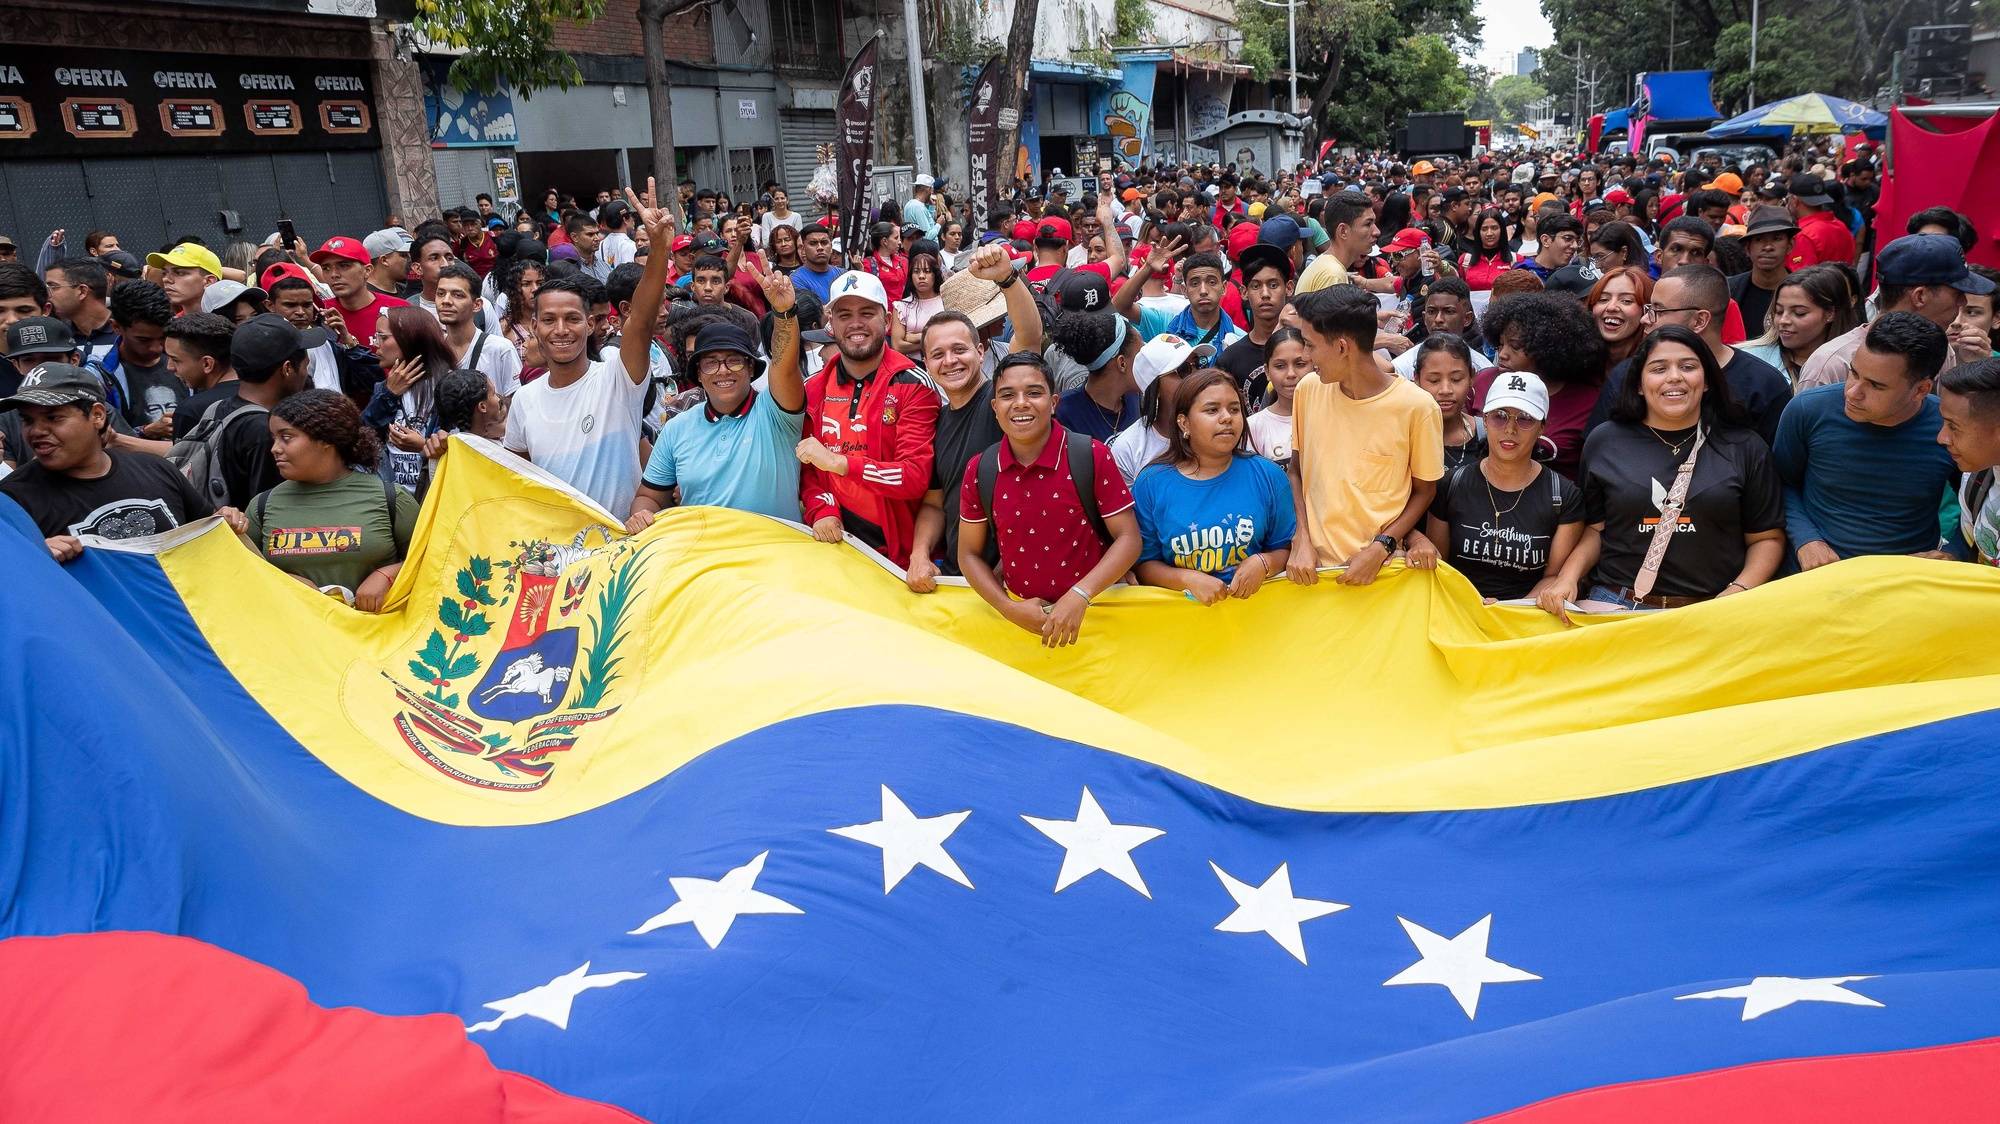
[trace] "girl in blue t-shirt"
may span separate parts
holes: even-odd
[[[1243,447],[1247,428],[1241,396],[1229,372],[1212,367],[1184,379],[1173,401],[1175,425],[1164,453],[1141,472],[1132,488],[1143,540],[1137,573],[1143,583],[1182,591],[1191,599],[1209,606],[1226,597],[1249,597],[1271,576],[1283,574],[1295,530],[1294,506],[1284,469]]]

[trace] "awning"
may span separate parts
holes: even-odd
[[[1182,71],[1196,71],[1230,77],[1244,77],[1253,73],[1249,66],[1186,51],[1176,51],[1172,53],[1171,65]]]

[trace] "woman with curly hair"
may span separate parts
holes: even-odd
[[[1530,372],[1538,375],[1547,389],[1550,401],[1545,426],[1534,456],[1575,481],[1588,422],[1602,392],[1606,369],[1606,345],[1590,312],[1575,298],[1563,292],[1522,293],[1494,302],[1481,327],[1494,352],[1495,366],[1475,379],[1474,390],[1481,414],[1486,394],[1498,376],[1506,372]]]
[[[248,535],[265,560],[311,587],[338,593],[364,612],[378,612],[406,553],[418,511],[416,499],[370,469],[380,456],[379,440],[350,400],[334,390],[310,389],[284,399],[269,414],[272,454],[284,482],[256,497],[248,507]]]
[[[544,368],[531,326],[535,293],[548,274],[544,262],[531,258],[516,258],[507,267],[502,286],[505,303],[505,312],[502,329],[505,338],[512,343],[521,357],[524,370],[523,382],[528,381],[525,372],[529,367],[538,370]]]

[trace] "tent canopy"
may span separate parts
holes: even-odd
[[[1879,138],[1888,125],[1885,115],[1859,103],[1819,93],[1808,93],[1758,106],[1712,128],[1707,135],[1716,138],[1762,136],[1784,137],[1796,133],[1819,134],[1863,132]]]

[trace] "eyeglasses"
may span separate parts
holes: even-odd
[[[697,374],[718,374],[725,371],[739,374],[748,370],[751,365],[749,358],[739,354],[705,356],[699,360],[697,366]]]
[[[1642,319],[1656,319],[1671,313],[1701,311],[1698,306],[1664,307],[1654,303],[1650,303],[1642,307]]]
[[[1507,430],[1518,431],[1542,424],[1540,420],[1514,410],[1502,409],[1484,415],[1488,429],[1496,430]]]

